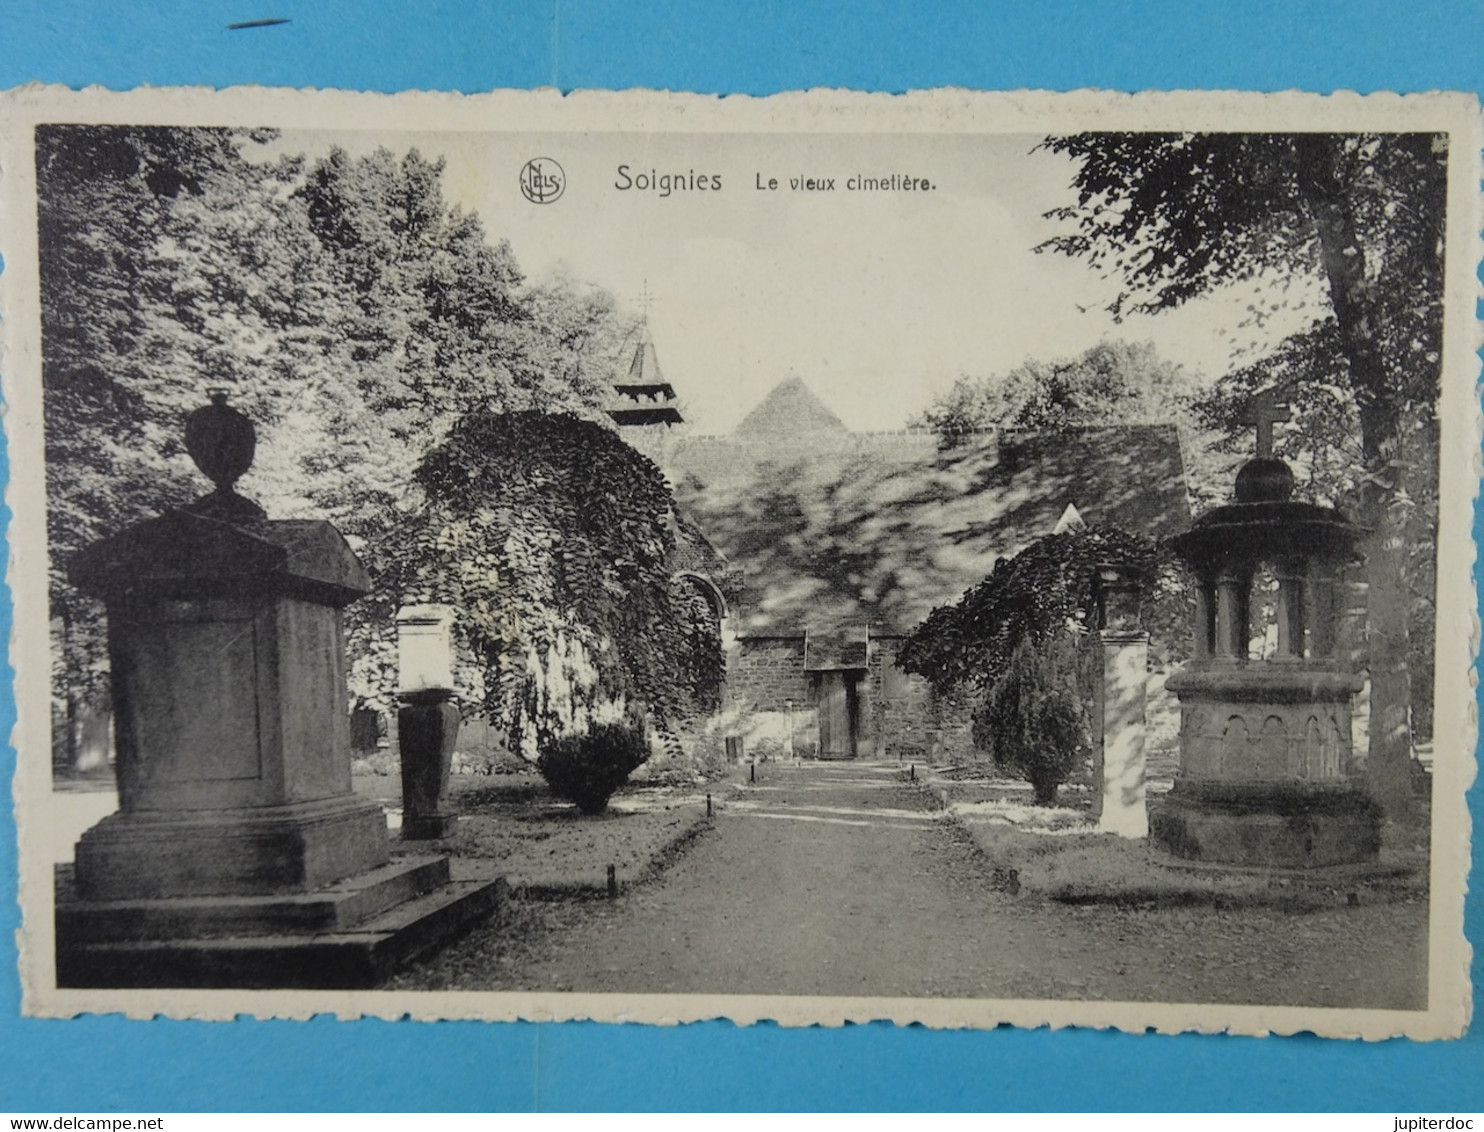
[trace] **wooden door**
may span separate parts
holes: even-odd
[[[858,751],[858,674],[850,671],[824,671],[816,674],[816,700],[820,741],[819,754],[821,758],[842,759],[855,758]]]

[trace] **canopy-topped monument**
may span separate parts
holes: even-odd
[[[1173,789],[1150,818],[1153,843],[1174,856],[1204,862],[1243,866],[1308,867],[1373,861],[1380,850],[1380,809],[1353,778],[1350,701],[1363,684],[1337,648],[1341,570],[1360,558],[1355,546],[1362,532],[1336,509],[1291,499],[1295,477],[1286,463],[1273,455],[1272,427],[1288,415],[1274,397],[1255,399],[1248,421],[1258,428],[1258,454],[1237,472],[1234,502],[1211,510],[1171,542],[1195,578],[1195,658],[1167,682],[1181,702],[1181,769]],[[1269,613],[1276,638],[1270,656],[1254,655],[1253,632],[1265,638]]]

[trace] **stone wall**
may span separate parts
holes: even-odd
[[[728,670],[728,698],[757,711],[784,711],[791,700],[796,708],[811,704],[810,684],[804,670],[804,637],[795,638],[777,637],[739,639]]]
[[[859,687],[862,715],[859,732],[860,756],[948,762],[968,757],[972,749],[968,708],[939,702],[923,679],[903,672],[893,664],[903,638],[873,638],[869,649],[867,672]],[[795,750],[806,757],[815,750],[818,739],[812,682],[804,667],[804,637],[740,638],[730,652],[728,674],[728,704],[759,717],[776,715],[781,720],[791,700]]]
[[[883,757],[937,763],[960,761],[972,756],[971,719],[967,706],[940,700],[922,677],[906,673],[895,666],[895,658],[905,638],[881,637],[873,640],[870,661],[870,679],[875,718],[875,733],[879,738],[878,754]]]

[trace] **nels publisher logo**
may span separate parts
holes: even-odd
[[[542,157],[529,160],[522,168],[519,178],[521,191],[527,200],[539,204],[549,204],[560,198],[565,190],[566,180],[562,167],[553,159]]]

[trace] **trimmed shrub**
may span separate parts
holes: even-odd
[[[1075,645],[1064,637],[1053,636],[1039,643],[1024,637],[1012,654],[1008,665],[994,682],[974,719],[974,742],[990,751],[999,766],[1017,773],[1032,785],[1037,805],[1054,805],[1058,789],[1084,760],[1090,749],[1082,697],[1078,694]]]
[[[598,724],[585,733],[548,741],[538,757],[537,769],[555,795],[572,802],[585,814],[599,814],[605,809],[611,796],[648,757],[648,745],[642,730],[625,724]]]

